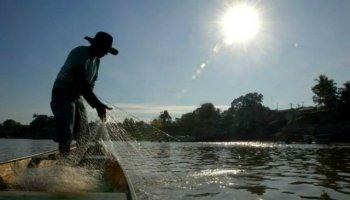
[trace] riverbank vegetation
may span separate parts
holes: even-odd
[[[150,122],[151,125],[177,138],[182,141],[235,141],[239,140],[254,141],[285,141],[291,138],[299,136],[308,135],[317,138],[326,138],[327,141],[342,142],[350,142],[350,81],[348,81],[338,88],[333,80],[324,75],[320,75],[315,81],[316,83],[311,89],[314,94],[313,99],[315,106],[307,107],[298,105],[297,107],[284,110],[273,110],[263,105],[263,95],[256,92],[252,92],[241,96],[233,100],[230,107],[226,110],[222,111],[216,107],[211,103],[204,103],[192,112],[186,113],[179,118],[173,119],[167,110],[162,111],[158,117]],[[54,120],[52,116],[34,114],[32,122],[28,125],[23,125],[11,119],[4,121],[0,126],[0,137],[5,138],[18,138],[51,139],[54,129]],[[137,139],[153,140],[156,138],[147,138],[147,133],[141,135],[139,130],[151,131],[145,122],[137,122],[130,118],[117,124],[132,134]],[[91,122],[91,127],[95,124]]]

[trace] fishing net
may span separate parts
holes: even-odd
[[[56,157],[57,161],[55,165],[47,168],[40,169],[36,168],[28,169],[18,178],[17,182],[20,188],[31,191],[66,192],[78,192],[82,191],[91,192],[105,192],[111,190],[104,183],[103,165],[96,165],[96,163],[101,162],[99,155],[107,156],[118,162],[126,173],[128,179],[133,186],[138,199],[162,199],[168,197],[160,191],[154,191],[150,185],[156,185],[165,188],[174,186],[174,183],[181,182],[181,178],[176,175],[172,170],[168,168],[166,163],[162,163],[161,159],[156,159],[162,151],[153,152],[152,149],[157,144],[165,144],[173,141],[177,141],[177,139],[166,133],[137,118],[137,117],[113,105],[113,109],[107,113],[107,122],[101,122],[97,117],[94,110],[88,112],[89,118],[96,120],[89,125],[90,133],[89,137],[85,138],[84,145],[79,145],[75,151],[67,157]]]
[[[125,171],[134,187],[135,191],[140,199],[160,199],[164,198],[150,190],[147,186],[152,185],[158,185],[165,188],[169,184],[181,181],[181,178],[176,175],[170,168],[167,168],[167,164],[162,162],[160,159],[157,159],[158,155],[151,150],[155,143],[162,143],[178,141],[178,140],[165,132],[154,127],[122,109],[115,106],[113,106],[113,111],[108,112],[107,123],[98,122],[96,128],[93,132],[96,133],[100,143],[108,153],[111,153],[115,159],[117,159]]]

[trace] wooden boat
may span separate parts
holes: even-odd
[[[22,188],[16,182],[16,178],[20,176],[30,169],[41,170],[47,169],[56,165],[59,159],[57,159],[59,152],[55,150],[25,157],[4,162],[0,162],[0,199],[120,199],[135,200],[136,198],[135,192],[128,176],[120,165],[117,160],[113,159],[109,156],[98,154],[100,155],[84,155],[78,165],[81,166],[92,168],[97,167],[95,168],[103,169],[104,180],[109,189],[106,191],[91,192],[87,191],[81,192],[80,191],[74,192],[56,191],[52,192],[36,190],[34,191],[29,191]]]

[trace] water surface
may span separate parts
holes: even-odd
[[[341,145],[290,145],[273,143],[241,142],[197,143],[165,143],[140,142],[141,151],[139,155],[125,157],[120,159],[132,160],[132,162],[122,162],[130,166],[124,166],[130,174],[131,179],[139,192],[141,191],[140,199],[249,199],[253,200],[262,199],[350,199],[350,145],[345,144]],[[0,139],[0,161],[28,155],[42,151],[56,148],[56,144],[47,140],[16,140]],[[117,151],[128,151],[124,147]],[[144,159],[138,160],[138,157],[144,157]],[[142,185],[138,183],[142,179]]]
[[[152,197],[165,197],[170,195],[174,199],[280,199],[350,199],[350,145],[290,145],[271,143],[241,142],[229,142],[227,143],[174,143],[148,144],[149,150],[154,153],[162,163],[161,171],[157,174],[167,173],[171,171],[181,179],[174,181],[165,181],[156,185],[146,186],[145,191],[152,191]]]
[[[0,139],[0,162],[6,161],[8,160],[30,155],[43,152],[44,151],[55,150],[53,149],[59,148],[58,147],[57,143],[56,143],[51,140],[41,140],[19,139]]]

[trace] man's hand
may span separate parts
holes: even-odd
[[[107,105],[101,103],[101,104],[96,107],[96,108],[98,115],[103,122],[107,121],[106,120],[106,109],[111,110],[112,108],[107,106]]]

